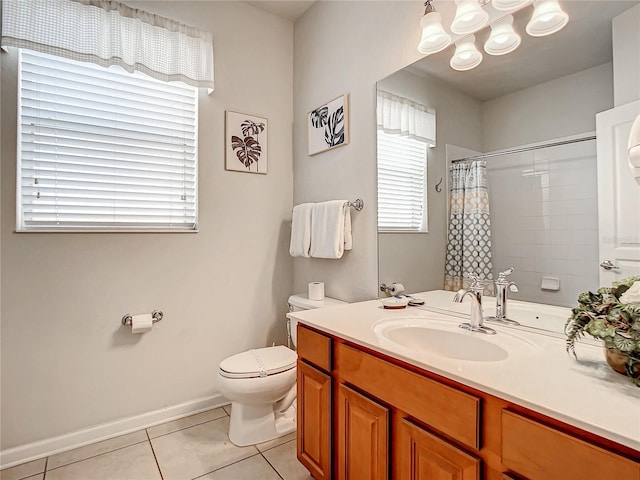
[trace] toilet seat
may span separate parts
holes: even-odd
[[[227,378],[253,378],[264,377],[284,372],[296,367],[297,356],[296,352],[284,346],[275,346],[257,349],[254,349],[231,356],[221,362],[219,368],[220,375]]]

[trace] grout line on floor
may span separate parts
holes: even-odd
[[[144,440],[137,442],[124,446],[120,447],[98,454],[94,455],[62,465],[61,465],[46,471],[51,471],[55,470],[71,465],[104,455],[126,448],[143,443],[149,440]],[[47,457],[47,465],[49,457]],[[71,449],[67,451],[72,451]],[[116,438],[118,437],[113,437]],[[98,443],[100,442],[95,442]],[[93,444],[88,444],[91,445]],[[81,448],[83,447],[78,447]],[[63,453],[65,452],[60,452]]]
[[[296,438],[293,439],[279,444],[270,447],[263,450],[260,450],[260,453],[263,453],[282,446],[296,441]]]
[[[269,461],[264,455],[262,451],[260,454],[261,454],[263,458],[271,467],[276,473],[281,480],[284,480],[284,478],[276,468]]]
[[[215,472],[241,462],[250,458],[252,458],[260,454],[259,450],[258,452],[254,454],[235,461],[226,465],[220,467],[208,472],[202,474],[196,477],[194,477],[190,480],[196,480]]]
[[[42,480],[45,480],[47,475],[47,471],[49,458],[47,455],[45,462],[43,476]]]
[[[147,434],[147,435],[150,440],[159,438],[176,433],[183,430],[213,422],[224,419],[226,417],[221,417],[214,419],[205,421],[191,425],[169,432],[165,433],[152,437],[151,438],[148,432],[147,430]],[[154,427],[150,427],[148,428],[152,428]],[[171,422],[166,422],[169,423]]]
[[[147,429],[145,429],[145,432],[147,436],[148,442],[152,451],[153,456],[160,475],[161,480],[164,480],[163,476],[156,454]]]

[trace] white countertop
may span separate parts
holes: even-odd
[[[410,349],[388,341],[374,333],[374,326],[385,320],[408,319],[420,324],[457,324],[464,320],[458,315],[468,311],[469,304],[449,304],[454,292],[437,291],[413,295],[426,300],[425,308],[434,307],[439,309],[453,307],[451,314],[412,307],[398,310],[383,309],[380,300],[375,300],[322,309],[288,313],[289,317],[320,330],[488,393],[640,451],[640,390],[628,378],[613,371],[605,364],[603,348],[587,343],[576,344],[577,360],[566,353],[564,336],[559,334],[546,334],[489,323],[498,333],[492,336],[459,330],[470,336],[480,336],[484,340],[504,347],[510,354],[504,361],[478,361],[458,360],[434,354],[427,350]],[[519,313],[531,311],[531,305],[541,312],[566,318],[568,309],[513,301],[513,311]],[[491,314],[490,298],[485,298],[485,315]],[[536,322],[558,322],[536,314]],[[522,312],[515,306],[521,303]]]

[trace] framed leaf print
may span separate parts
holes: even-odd
[[[349,96],[345,94],[309,112],[307,116],[308,132],[308,155],[314,155],[324,151],[349,144],[349,135],[348,102]]]
[[[237,171],[249,173],[267,174],[268,160],[268,119],[230,111],[226,111],[225,126],[225,169],[231,171]]]

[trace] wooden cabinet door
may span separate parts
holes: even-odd
[[[510,410],[503,409],[501,428],[501,461],[504,466],[530,480],[640,480],[640,463],[599,447],[579,438],[572,436],[554,428]]]
[[[345,386],[340,383],[338,394],[338,425],[337,432],[338,440],[337,444],[338,480],[387,480],[389,476],[388,458],[389,452],[389,410],[385,407]]]
[[[299,360],[297,372],[297,458],[309,471],[316,480],[327,480],[331,478],[331,377]]]
[[[470,455],[446,441],[409,422],[405,419],[401,419],[398,430],[398,439],[395,446],[394,455],[394,461],[398,461],[399,480],[480,480],[481,460]]]

